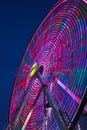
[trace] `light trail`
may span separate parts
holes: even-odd
[[[67,86],[62,83],[59,79],[55,78],[56,81],[58,85],[60,85],[62,88],[63,89],[76,101],[79,105],[81,103],[81,99],[77,96],[68,88],[67,87]]]
[[[25,128],[30,118],[33,111],[33,110],[32,108],[28,115],[25,121],[21,130],[25,130]]]
[[[67,86],[62,83],[59,79],[55,78],[55,80],[59,86],[60,85],[62,88],[63,89],[74,99],[72,100],[75,100],[79,105],[81,103],[81,99],[77,96],[68,88],[67,87]],[[84,108],[84,112],[85,110],[87,113],[87,106],[85,106]]]

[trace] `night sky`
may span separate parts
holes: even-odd
[[[11,1],[7,0],[0,0],[0,130],[5,130],[7,125],[8,119],[8,114],[10,99],[11,93],[15,75],[20,62],[22,56],[33,33],[36,28],[40,23],[49,10],[57,1],[58,0],[20,0],[15,0]]]
[[[9,105],[10,101],[10,97],[14,80],[15,75],[19,64],[24,51],[33,33],[36,28],[40,23],[48,11],[57,0],[23,0],[16,0],[10,1],[4,0],[0,0],[0,130],[5,130],[6,126],[7,126],[8,116]]]

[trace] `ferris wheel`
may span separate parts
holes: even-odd
[[[23,57],[16,76],[13,86],[10,105],[9,116],[8,130],[65,130],[70,130],[75,129],[75,127],[83,110],[87,112],[87,108],[85,105],[87,101],[87,7],[86,3],[81,0],[59,0],[52,8],[47,15],[40,24],[32,37],[26,50]]]

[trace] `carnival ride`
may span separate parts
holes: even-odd
[[[69,130],[75,129],[80,116],[83,111],[87,112],[87,106],[85,105],[87,101],[87,7],[86,3],[81,0],[59,0],[52,8],[44,19],[38,27],[31,39],[25,52],[17,73],[16,76],[13,87],[11,98],[9,114],[9,121],[7,129],[10,130],[20,130],[18,129],[25,130],[62,130],[67,129],[65,130],[71,129]]]

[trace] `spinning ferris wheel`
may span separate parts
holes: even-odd
[[[75,129],[75,127],[83,110],[87,112],[86,102],[87,100],[87,86],[86,88],[87,82],[87,7],[86,3],[81,0],[59,0],[53,7],[46,16],[41,23],[35,32],[26,50],[18,70],[14,83],[11,98],[9,114],[9,121],[7,129],[10,130],[65,130],[69,130]]]

